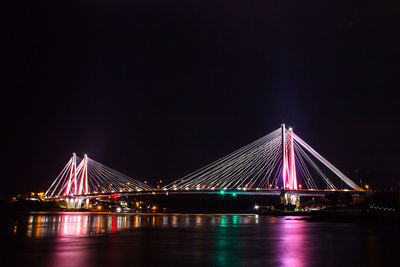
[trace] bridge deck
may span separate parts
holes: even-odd
[[[81,198],[88,198],[109,197],[117,193],[118,197],[123,196],[130,196],[151,195],[188,194],[215,194],[228,195],[232,194],[241,195],[274,195],[279,196],[283,191],[279,189],[248,189],[244,190],[232,189],[221,189],[211,190],[207,189],[191,190],[168,190],[160,189],[158,190],[127,191],[113,192],[108,192],[96,193],[84,195],[66,196],[48,197],[47,199]],[[302,190],[284,190],[285,193],[297,194],[301,196],[316,196],[320,197],[330,193],[339,192],[344,192],[349,193],[353,195],[359,194],[365,191],[347,190],[314,190],[304,189]]]

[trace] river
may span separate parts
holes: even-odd
[[[7,257],[3,257],[3,266],[162,266],[175,266],[179,265],[196,266],[345,266],[392,266],[392,262],[397,261],[399,256],[399,229],[397,225],[346,223],[309,222],[298,217],[280,217],[260,216],[252,214],[237,215],[225,214],[136,214],[104,213],[61,213],[32,213],[9,217],[2,231],[2,240],[6,245]]]

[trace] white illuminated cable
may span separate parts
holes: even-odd
[[[308,169],[303,161],[301,156],[297,150],[295,150],[295,155],[296,166],[298,167],[297,170],[300,170],[300,177],[299,176],[299,175],[296,177],[300,178],[305,184],[305,189],[314,188],[311,185],[308,177],[312,177],[311,176],[309,173]],[[300,179],[299,180],[300,182]]]
[[[127,187],[132,188],[132,186],[131,185],[127,185],[127,181],[128,182],[134,186],[137,186],[139,189],[144,190],[149,190],[153,189],[153,188],[147,185],[129,177],[100,163],[92,159],[88,158],[88,163],[90,162],[92,167],[96,168],[99,172],[99,176],[110,181],[111,181],[115,182],[109,184],[113,184],[112,189],[117,191],[117,190],[121,189],[121,187]],[[120,186],[120,187],[117,187],[117,185]]]
[[[240,187],[248,187],[246,186],[253,183],[253,177],[252,179],[253,174],[262,170],[262,167],[266,165],[266,162],[270,154],[269,153],[265,153],[265,147],[263,147],[261,152],[257,151],[259,155],[258,159],[250,158],[250,160],[249,164],[238,173],[237,174],[237,180],[235,184],[233,184],[233,187],[238,187],[236,186],[240,185]],[[240,184],[237,183],[240,181]]]
[[[200,181],[197,179],[200,175],[205,176],[217,170],[221,171],[227,168],[232,165],[236,157],[243,154],[252,149],[261,143],[265,142],[265,140],[271,139],[277,134],[279,134],[279,129],[265,136],[260,138],[246,146],[239,149],[216,161],[211,163],[200,169],[183,177],[178,180],[167,185],[163,188],[169,189],[173,189],[175,184],[175,188],[183,188],[192,184],[185,181],[188,181],[192,182],[196,181]]]
[[[52,192],[52,196],[54,196],[55,191],[59,190],[58,191],[57,196],[63,195],[63,192],[65,192],[65,188],[66,189],[69,182],[69,174],[72,168],[73,156],[72,156],[69,163],[67,164],[68,166],[68,172],[66,172],[61,176],[59,181],[57,184],[57,185]],[[76,156],[76,160],[79,160],[80,158]]]
[[[248,166],[249,160],[249,158],[254,160],[255,162],[254,153],[259,154],[258,156],[257,154],[258,158],[260,154],[261,153],[257,153],[260,146],[263,146],[265,142],[262,144],[258,144],[258,147],[253,147],[251,151],[246,151],[246,154],[242,155],[237,159],[235,164],[231,164],[230,168],[219,175],[220,176],[225,176],[228,178],[223,179],[223,177],[218,177],[219,179],[220,187],[225,187],[232,186],[232,182],[237,181],[236,176],[236,175],[240,175],[240,172],[238,172],[237,167],[241,168],[246,171],[248,170],[248,167],[246,167],[246,163]],[[248,182],[243,180],[243,178],[239,177],[239,180],[244,184]],[[267,140],[268,143],[271,140]]]
[[[65,174],[69,169],[70,166],[72,162],[72,157],[67,163],[59,174],[49,188],[45,193],[46,196],[54,196],[54,192],[55,192],[59,185],[62,180],[62,179]],[[52,190],[52,193],[50,194],[47,193]]]
[[[277,169],[282,165],[277,163],[281,162],[282,154],[282,145],[281,147],[280,143],[274,152],[274,156],[273,159],[269,165],[263,176],[263,177],[257,187],[260,188],[269,188],[269,184],[274,184],[273,179],[271,182],[271,177],[275,177],[273,175],[275,169]]]
[[[267,185],[267,188],[270,183],[270,178],[271,178],[269,174],[273,167],[276,159],[279,155],[281,147],[280,143],[275,143],[275,147],[271,149],[267,159],[264,163],[264,167],[263,165],[260,170],[256,173],[252,187],[263,188]],[[257,186],[253,186],[258,182],[256,181],[259,181]]]
[[[244,184],[253,184],[253,178],[252,177],[256,172],[257,174],[263,170],[263,167],[267,167],[268,165],[268,161],[273,151],[273,147],[269,146],[269,145],[272,141],[267,145],[263,145],[265,146],[261,147],[260,151],[256,151],[258,155],[263,157],[257,157],[260,159],[256,160],[252,159],[248,167],[243,169],[241,173],[238,177],[242,182],[242,188]]]
[[[172,184],[177,188],[193,188],[198,186],[203,187],[215,187],[219,188],[230,187],[234,187],[238,185],[238,181],[245,185],[255,183],[248,177],[244,177],[243,175],[260,172],[261,160],[268,158],[269,149],[264,149],[269,146],[274,146],[273,142],[269,144],[268,143],[275,140],[277,135],[279,137],[279,129],[273,133],[268,135],[269,138],[261,138],[257,140],[260,142],[254,142],[247,146],[234,152],[220,160],[208,165],[208,168],[204,168],[191,174],[186,176],[183,183],[179,180]]]
[[[356,190],[361,190],[361,188],[339,170],[327,160],[317,152],[303,140],[298,136],[294,133],[294,141],[297,142],[308,151],[316,158],[321,162],[333,172],[344,182],[353,189]]]
[[[299,146],[298,149],[299,151],[314,169],[323,179],[326,183],[328,187],[328,188],[332,188],[336,189],[336,188],[332,182],[330,180],[317,165],[308,155],[308,154],[305,153],[303,149]]]

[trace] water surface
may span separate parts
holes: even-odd
[[[381,225],[349,223],[332,223],[308,222],[297,217],[274,217],[253,215],[195,214],[121,214],[99,213],[32,213],[11,219],[3,239],[8,245],[9,254],[5,259],[8,266],[102,266],[106,265],[119,266],[135,265],[158,266],[194,265],[199,266],[320,266],[390,266],[397,258],[399,247],[399,228],[394,225]]]

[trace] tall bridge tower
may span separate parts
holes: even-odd
[[[297,178],[296,171],[295,156],[293,140],[294,139],[293,134],[293,129],[290,127],[287,133],[285,124],[281,124],[282,151],[282,178],[283,190],[297,190],[298,188]],[[298,205],[300,202],[300,198],[298,194],[291,192],[292,193],[287,192],[283,192],[282,199],[282,204],[287,204]]]

